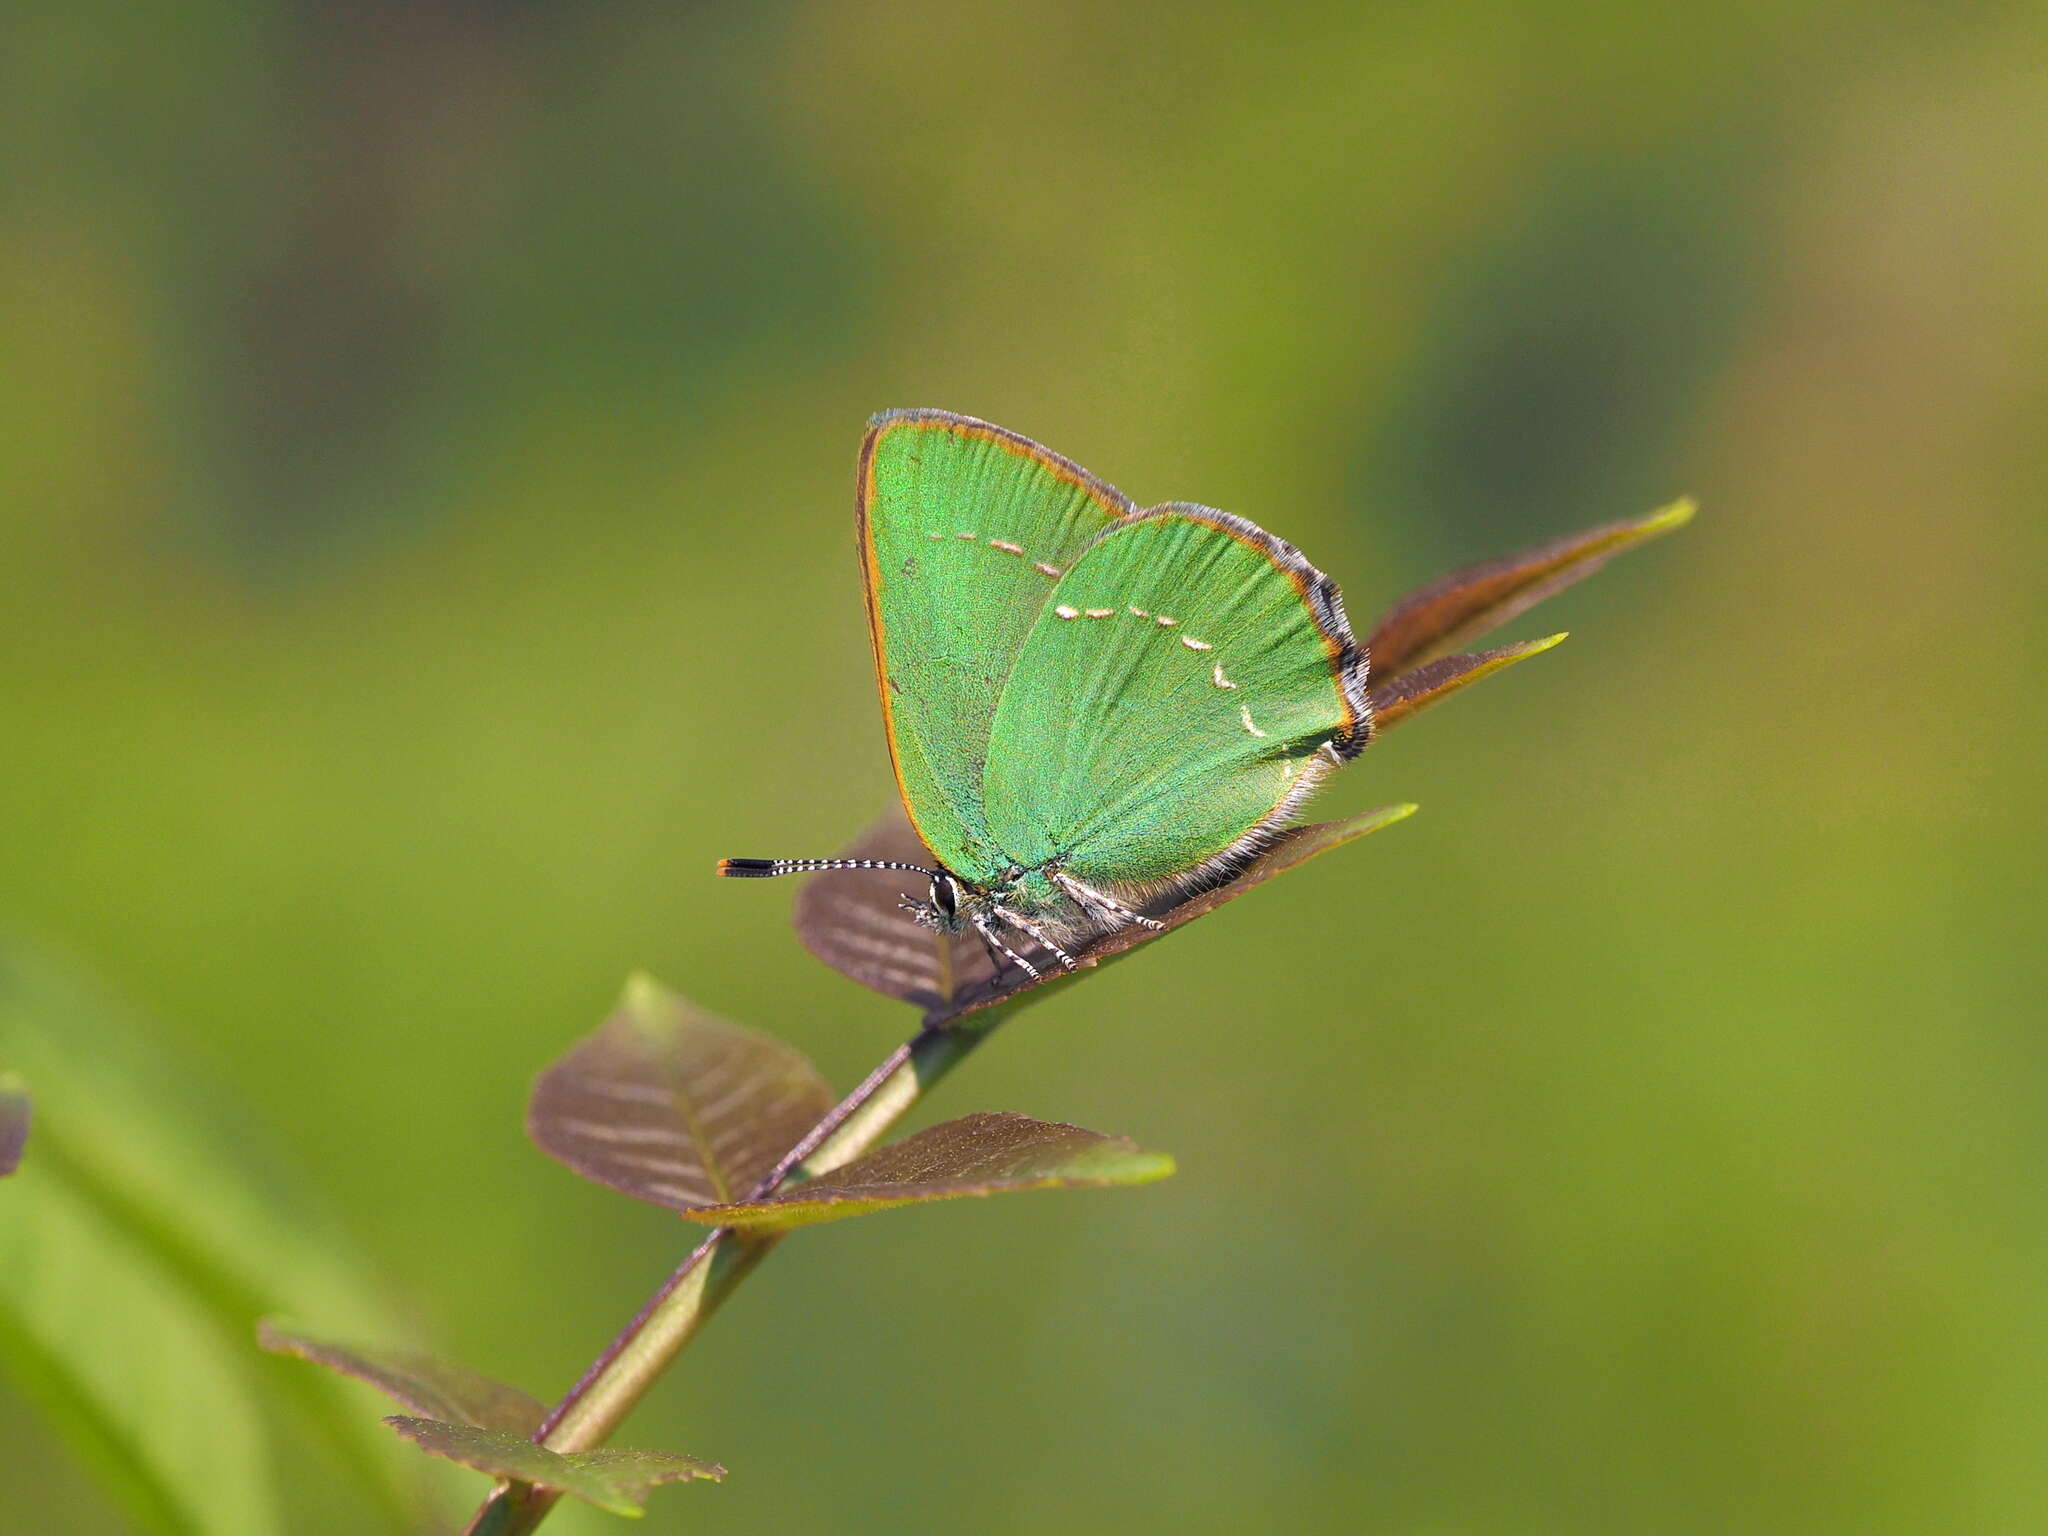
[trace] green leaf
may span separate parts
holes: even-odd
[[[974,1114],[937,1125],[868,1154],[817,1179],[794,1185],[765,1199],[685,1211],[692,1220],[758,1232],[774,1232],[931,1201],[1045,1188],[1138,1185],[1170,1176],[1175,1167],[1168,1154],[1143,1150],[1130,1140],[1005,1112]]]
[[[10,1175],[18,1168],[30,1129],[32,1109],[25,1085],[17,1073],[0,1071],[0,1177]]]
[[[1012,967],[999,978],[974,934],[949,935],[921,925],[900,908],[902,875],[889,871],[854,870],[806,881],[796,897],[793,919],[800,940],[815,957],[859,983],[923,1009],[927,1024],[943,1023],[1073,979],[1075,974],[1055,970],[1035,979],[1020,977]],[[1403,820],[1418,808],[1411,804],[1370,811],[1340,820],[1291,828],[1279,834],[1265,852],[1234,878],[1153,915],[1169,932],[1321,853]],[[931,857],[898,807],[894,807],[844,851],[844,857],[929,863]],[[1133,925],[1101,937],[1075,955],[1082,969],[1111,960],[1161,935]]]
[[[473,1371],[417,1352],[351,1346],[317,1338],[267,1319],[258,1328],[258,1341],[264,1349],[311,1361],[374,1386],[401,1405],[425,1417],[531,1436],[546,1417],[545,1406],[519,1389]]]
[[[55,1157],[38,1156],[0,1190],[0,1230],[6,1234],[0,1272],[0,1378],[25,1398],[140,1530],[170,1536],[237,1536],[280,1531],[261,1395],[249,1366],[255,1358],[224,1334],[204,1301],[169,1271],[144,1237],[68,1178]]]
[[[291,1185],[245,1106],[222,1095],[189,1060],[170,1060],[152,1044],[148,1030],[45,963],[0,940],[0,1055],[35,1085],[35,1144],[19,1173],[0,1189],[0,1384],[14,1382],[68,1443],[151,1531],[255,1531],[268,1473],[240,1438],[245,1428],[294,1477],[361,1491],[360,1521],[377,1509],[385,1526],[417,1521],[419,1480],[341,1383],[262,1356],[249,1346],[259,1316],[286,1308],[316,1310],[363,1334],[399,1332],[316,1201]],[[210,1138],[230,1132],[250,1164],[228,1159]],[[187,1508],[193,1488],[206,1490],[202,1508]],[[257,1470],[230,1487],[251,1458]]]
[[[1532,606],[1598,570],[1617,553],[1685,525],[1695,513],[1695,503],[1684,498],[1646,516],[1607,523],[1539,545],[1515,555],[1459,569],[1404,596],[1387,611],[1367,640],[1372,681],[1380,687],[1510,620]]]
[[[633,978],[617,1011],[537,1081],[528,1114],[529,1135],[542,1150],[586,1178],[639,1199],[676,1210],[741,1199],[822,1119],[837,1098],[804,1057],[783,1043],[716,1018],[644,977]]]
[[[560,1454],[510,1432],[407,1416],[391,1416],[382,1421],[429,1453],[499,1478],[560,1490],[616,1514],[641,1516],[649,1491],[663,1483],[700,1479],[721,1480],[726,1470],[715,1463],[676,1453],[607,1448]]]
[[[1559,633],[1541,639],[1515,643],[1486,651],[1446,656],[1399,674],[1392,681],[1372,687],[1370,696],[1375,734],[1383,732],[1469,685],[1525,659],[1551,649],[1563,641],[1567,634]]]

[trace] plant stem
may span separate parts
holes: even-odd
[[[555,1451],[567,1453],[601,1446],[738,1284],[781,1238],[747,1237],[727,1227],[712,1231],[683,1261],[599,1357],[536,1432],[535,1440]],[[872,1148],[941,1077],[993,1033],[1008,1009],[993,1009],[949,1026],[929,1026],[896,1050],[816,1125],[751,1192],[749,1199],[760,1199],[790,1180],[812,1177],[844,1165]],[[517,1482],[500,1484],[473,1515],[464,1536],[525,1536],[539,1525],[561,1495],[557,1491]]]

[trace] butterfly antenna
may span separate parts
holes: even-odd
[[[725,858],[718,861],[717,875],[730,878],[768,878],[791,874],[846,870],[895,870],[921,874],[936,880],[936,873],[922,866],[900,861],[840,858],[826,859],[767,859]]]

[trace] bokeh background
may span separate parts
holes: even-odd
[[[523,1142],[525,1087],[643,967],[717,1012],[784,1035],[849,1084],[914,1022],[804,957],[785,926],[789,889],[715,883],[716,855],[830,853],[890,796],[849,531],[852,452],[872,410],[938,404],[1013,425],[1148,500],[1197,498],[1265,521],[1340,579],[1358,621],[1440,569],[1696,493],[1703,517],[1515,626],[1573,641],[1387,738],[1326,793],[1329,812],[1413,798],[1424,811],[1027,1012],[928,1111],[1011,1108],[1134,1135],[1181,1157],[1166,1186],[913,1211],[800,1238],[754,1278],[622,1437],[724,1459],[730,1481],[657,1495],[646,1529],[713,1532],[2035,1532],[2048,1523],[2048,1083],[2040,896],[2048,306],[2048,25],[2032,4],[1347,6],[304,4],[28,5],[0,24],[0,933],[134,1024],[173,1119],[344,1247],[386,1317],[453,1356],[556,1397],[691,1240],[675,1221],[578,1182]],[[130,1530],[88,1467],[0,1380],[1,1526],[31,1536]],[[277,1531],[399,1530],[331,1467],[277,1475]],[[483,1480],[437,1479],[444,1530]],[[91,1058],[91,1006],[57,1029]]]

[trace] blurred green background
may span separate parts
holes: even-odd
[[[715,1011],[786,1036],[849,1084],[913,1023],[796,949],[783,888],[715,883],[716,855],[830,853],[890,797],[850,535],[853,449],[872,410],[940,404],[1026,431],[1146,500],[1199,498],[1275,527],[1343,583],[1356,620],[1442,569],[1694,492],[1703,518],[1514,627],[1574,640],[1385,740],[1326,793],[1326,812],[1414,798],[1424,811],[1028,1012],[936,1098],[933,1114],[1006,1107],[1134,1135],[1182,1160],[1163,1187],[918,1210],[803,1236],[757,1275],[622,1437],[724,1459],[730,1481],[657,1495],[646,1529],[715,1532],[2035,1532],[2048,1525],[2048,1082],[2039,885],[2048,311],[2048,19],[2036,5],[1344,6],[303,4],[30,4],[0,25],[0,933],[145,1018],[163,1092],[232,1106],[185,1128],[337,1229],[385,1314],[457,1358],[556,1397],[692,1240],[676,1221],[578,1182],[523,1142],[525,1088],[643,966]],[[130,1529],[0,1381],[1,1527],[30,1535]],[[279,1475],[280,1530],[391,1529],[331,1471]],[[451,1469],[440,1495],[457,1516],[484,1482]]]

